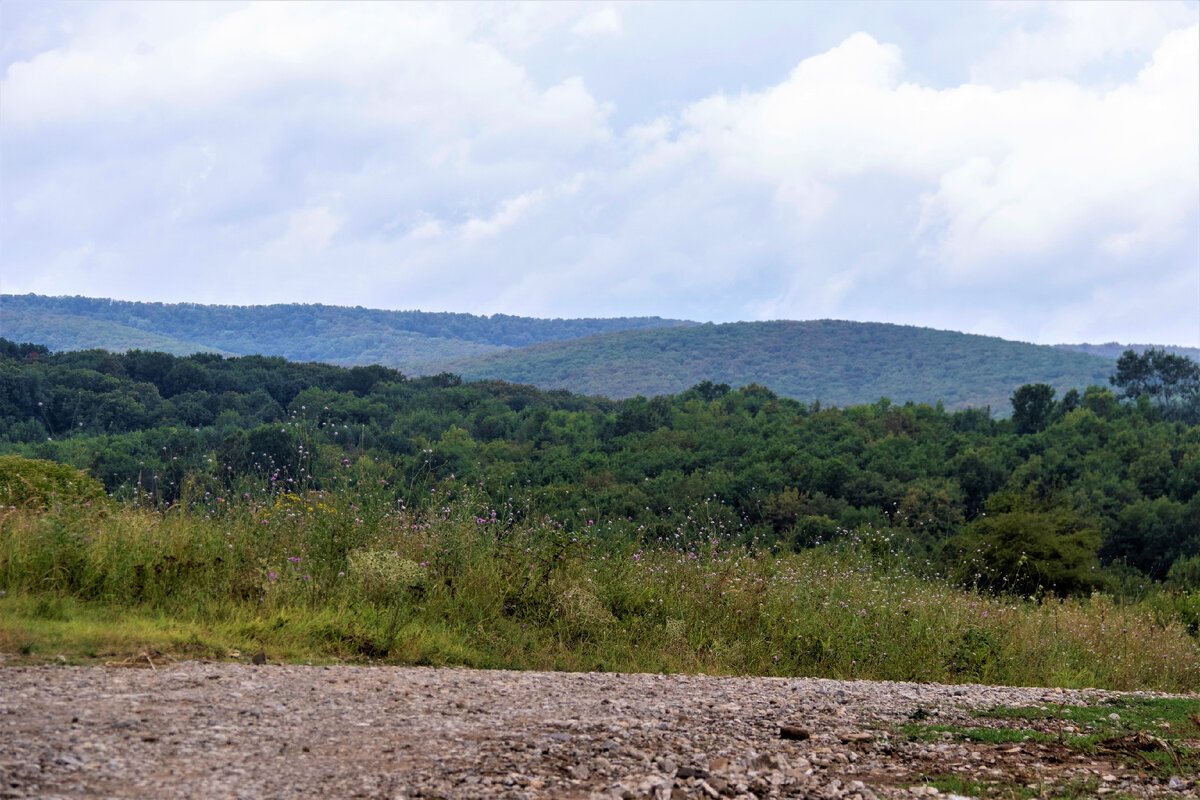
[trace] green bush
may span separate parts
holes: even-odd
[[[1189,557],[1180,557],[1173,562],[1167,574],[1166,584],[1171,588],[1182,590],[1200,590],[1200,554]]]
[[[57,505],[107,504],[107,495],[101,483],[70,466],[50,461],[27,459],[17,456],[0,456],[0,507],[9,507],[45,510]]]

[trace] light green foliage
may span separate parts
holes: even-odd
[[[211,654],[221,641],[229,651],[277,650],[299,660],[339,659],[512,668],[732,673],[1187,690],[1200,686],[1200,653],[1172,609],[1150,603],[1117,605],[1107,598],[1036,601],[995,597],[916,572],[891,529],[863,531],[838,544],[791,554],[740,544],[702,502],[684,509],[693,521],[652,547],[641,542],[634,524],[604,521],[589,533],[573,533],[549,518],[520,519],[522,505],[491,507],[483,487],[448,482],[437,485],[445,506],[415,511],[388,506],[377,481],[358,488],[285,497],[268,503],[252,496],[161,511],[126,505],[104,513],[80,508],[12,511],[0,524],[0,650],[38,654],[68,651],[72,658],[128,640],[128,626],[138,619],[141,640],[174,652]],[[178,641],[182,621],[203,645]]]
[[[360,582],[365,594],[370,601],[379,603],[397,599],[424,589],[428,577],[426,568],[411,560],[401,557],[398,553],[381,550],[357,550],[350,553],[348,575],[351,579]]]
[[[30,459],[10,455],[0,457],[0,507],[10,507],[30,509],[47,509],[54,505],[107,504],[107,496],[101,483],[70,466],[50,461]]]
[[[557,599],[555,603],[556,621],[567,636],[573,639],[601,636],[613,627],[616,620],[591,589],[583,585],[567,584],[556,587]]]

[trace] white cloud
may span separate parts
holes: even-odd
[[[1016,336],[1095,338],[1115,319],[1195,339],[1200,307],[1178,276],[1194,274],[1200,210],[1200,35],[1195,4],[971,6],[1002,31],[995,51],[965,51],[959,83],[909,69],[921,31],[890,44],[876,4],[837,6],[856,21],[807,50],[772,29],[753,41],[785,50],[769,81],[737,74],[690,96],[659,96],[654,82],[641,81],[636,98],[614,93],[604,70],[667,54],[642,26],[649,6],[584,4],[95,3],[62,5],[65,23],[12,34],[14,58],[1,78],[4,193],[0,200],[1,265],[9,289],[216,302],[312,301],[561,316],[653,313],[703,319],[839,317],[913,323]],[[1182,293],[1169,306],[1185,323],[1113,309],[1161,307],[1164,285]],[[710,21],[708,39],[678,50],[691,55],[722,44],[722,25]],[[648,112],[620,130],[612,125],[631,104]],[[699,3],[674,12],[699,18],[715,7]]]
[[[1168,34],[1136,80],[1102,91],[1063,81],[1035,81],[1004,91],[970,85],[937,91],[901,82],[902,64],[897,50],[860,33],[826,53],[803,61],[783,83],[760,92],[710,98],[681,113],[684,129],[673,144],[662,138],[646,152],[659,165],[667,158],[705,160],[726,179],[765,185],[802,225],[819,222],[846,180],[890,175],[924,184],[922,236],[940,272],[964,279],[990,276],[997,264],[1015,265],[1090,241],[1111,255],[1121,250],[1114,244],[1134,235],[1143,246],[1189,235],[1186,225],[1200,190],[1200,85],[1195,64],[1200,63],[1200,29],[1194,26]]]
[[[1101,62],[1131,57],[1141,62],[1156,50],[1170,32],[1196,22],[1195,8],[1184,2],[1145,2],[1141,0],[1109,0],[1101,2],[1006,3],[1002,7],[1021,26],[1007,37],[998,49],[986,56],[971,68],[972,83],[1008,87],[1030,79],[1072,78]],[[1030,18],[1043,18],[1041,27],[1030,30],[1025,26],[1037,23]]]
[[[572,27],[572,31],[578,35],[587,38],[602,36],[613,36],[622,34],[622,24],[620,16],[616,8],[612,4],[607,4],[593,12],[588,14],[577,21]]]
[[[427,219],[412,228],[408,235],[414,239],[435,239],[441,236],[442,232],[442,226],[439,220],[433,219]]]
[[[472,218],[462,225],[462,235],[465,240],[472,241],[483,238],[494,237],[515,224],[532,209],[542,202],[543,194],[539,189],[505,200],[495,214],[486,219]]]

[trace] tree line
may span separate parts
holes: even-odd
[[[997,420],[988,409],[880,401],[842,408],[800,403],[753,383],[739,388],[705,380],[678,394],[617,402],[496,381],[464,382],[452,373],[415,379],[380,366],[345,368],[266,357],[174,356],[156,352],[50,351],[46,347],[0,340],[0,452],[62,462],[88,471],[115,495],[168,504],[249,487],[262,493],[337,488],[370,479],[407,504],[437,503],[437,489],[449,480],[479,486],[502,501],[522,497],[528,514],[550,514],[571,531],[598,531],[615,519],[651,540],[668,539],[683,528],[761,546],[799,549],[829,543],[867,528],[889,532],[893,542],[936,571],[1015,591],[1085,592],[1142,576],[1159,580],[1195,573],[1200,564],[1200,375],[1194,361],[1156,351],[1123,355],[1109,383],[1058,396],[1048,384],[1023,385],[1012,395],[1013,417]]]

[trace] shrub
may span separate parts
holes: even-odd
[[[101,483],[70,466],[50,461],[28,459],[18,456],[0,456],[0,506],[47,510],[53,505],[107,504],[107,495]]]
[[[349,555],[350,574],[361,582],[365,594],[372,602],[381,603],[412,594],[419,594],[424,590],[427,577],[426,570],[418,564],[395,553],[381,550],[356,550]]]

